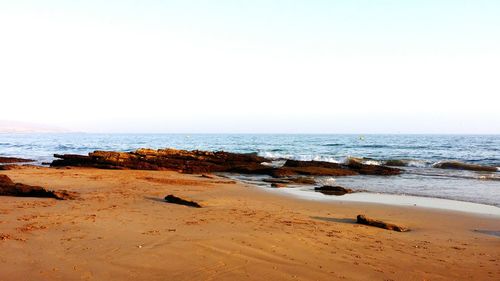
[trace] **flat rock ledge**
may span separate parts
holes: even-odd
[[[405,232],[409,231],[409,229],[404,227],[389,223],[384,222],[379,220],[375,220],[367,217],[363,215],[358,215],[357,218],[357,223],[360,224],[371,226],[399,232]]]
[[[368,165],[354,161],[344,164],[333,163],[320,161],[305,161],[287,160],[282,167],[271,167],[265,163],[269,163],[273,160],[261,157],[253,153],[249,154],[232,153],[220,151],[212,152],[195,150],[191,151],[171,149],[139,149],[133,152],[95,151],[86,155],[63,154],[65,155],[54,154],[57,159],[51,163],[51,167],[65,167],[69,166],[102,168],[103,169],[127,169],[150,170],[170,170],[184,173],[201,174],[220,172],[247,174],[269,175],[275,178],[291,178],[299,176],[343,176],[364,174],[373,175],[396,175],[401,173],[401,169],[377,165]]]
[[[14,183],[8,176],[4,175],[0,175],[0,196],[5,196],[28,197],[53,198],[60,200],[72,200],[77,198],[78,194],[75,192],[71,192],[64,190],[55,191],[49,190],[39,186],[33,186],[20,183]]]

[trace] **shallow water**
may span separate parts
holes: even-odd
[[[366,176],[339,177],[333,180],[338,184],[355,189],[392,194],[401,194],[450,199],[487,204],[500,207],[500,173],[437,169],[432,167],[434,163],[447,160],[454,160],[468,163],[500,167],[500,135],[280,135],[258,134],[129,134],[72,134],[0,134],[0,155],[22,157],[36,159],[39,163],[53,160],[53,153],[67,153],[84,154],[96,150],[131,151],[141,147],[156,148],[172,147],[181,149],[220,150],[245,153],[256,152],[262,156],[279,159],[280,158],[342,162],[348,157],[361,157],[368,158],[368,163],[383,163],[383,160],[405,159],[408,166],[403,168],[406,172],[401,175],[388,177]],[[331,183],[333,178],[320,178],[320,182]]]

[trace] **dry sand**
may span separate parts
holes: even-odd
[[[500,218],[422,209],[415,207],[399,207],[371,204],[308,201],[270,193],[255,187],[235,183],[223,178],[208,179],[195,175],[178,174],[173,172],[75,169],[24,168],[19,170],[1,171],[17,182],[80,192],[82,200],[60,201],[49,199],[0,197],[0,281],[17,280],[500,280],[500,237],[479,232],[473,229],[500,231]],[[401,233],[354,224],[357,213],[410,227],[412,232]],[[198,201],[206,207],[200,209],[165,203],[161,200],[168,193]]]

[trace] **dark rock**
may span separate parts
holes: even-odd
[[[8,176],[4,175],[0,175],[0,186],[14,185],[14,183]]]
[[[496,172],[498,171],[497,167],[490,166],[486,166],[474,164],[465,163],[457,161],[442,161],[444,162],[439,162],[433,165],[434,168],[447,169],[467,170],[478,171],[492,172]]]
[[[367,217],[363,215],[358,215],[357,218],[357,223],[360,224],[377,227],[385,229],[390,230],[401,232],[405,232],[410,230],[407,228],[393,224],[384,222],[382,221],[372,219]]]
[[[284,165],[284,167],[318,167],[336,169],[346,169],[344,168],[346,167],[341,164],[329,162],[321,161],[305,161],[291,160],[287,160]]]
[[[338,176],[357,175],[358,173],[349,169],[348,167],[335,163],[326,162],[320,161],[309,161],[287,160],[283,166],[272,171],[271,176],[278,177],[291,177],[299,175],[316,176]]]
[[[321,161],[307,161],[287,160],[281,169],[290,171],[295,174],[302,175],[307,175],[330,176],[340,176],[357,175],[358,173],[341,164]]]
[[[0,196],[6,196],[29,197],[54,198],[60,200],[68,200],[76,199],[78,193],[62,190],[58,191],[54,191],[48,190],[42,187],[36,186],[32,186],[24,184],[18,183],[14,183],[8,176],[4,175],[0,175]]]
[[[353,190],[339,186],[320,186],[322,187],[317,187],[316,186],[315,191],[320,192],[326,195],[334,195],[338,196],[353,192]]]
[[[346,164],[342,164],[320,161],[305,161],[287,160],[283,168],[287,168],[287,167],[296,171],[300,174],[309,175],[338,176],[342,176],[362,174],[369,175],[396,175],[400,173],[400,169],[388,167],[380,165],[372,165],[364,164],[358,159],[350,158]]]
[[[282,167],[275,170],[272,174],[274,176],[281,177],[286,176],[290,177],[299,175],[312,176],[344,176],[357,175],[357,172],[348,168],[332,168],[317,166],[316,167],[312,166],[307,166],[303,167]]]
[[[0,163],[4,163],[8,164],[15,163],[19,163],[34,162],[34,160],[28,159],[19,158],[11,157],[0,157]]]
[[[280,183],[273,183],[272,182],[271,187],[276,188],[282,188],[287,186],[286,184]]]
[[[164,198],[166,202],[170,203],[183,205],[191,207],[199,208],[203,207],[201,205],[196,202],[192,201],[189,201],[173,195],[168,195]]]

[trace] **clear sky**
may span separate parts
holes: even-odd
[[[188,1],[145,0],[137,1],[49,1],[0,0],[0,119],[42,123],[80,131],[101,132],[166,132],[369,133],[500,133],[500,0],[444,0],[344,1],[336,0]]]

